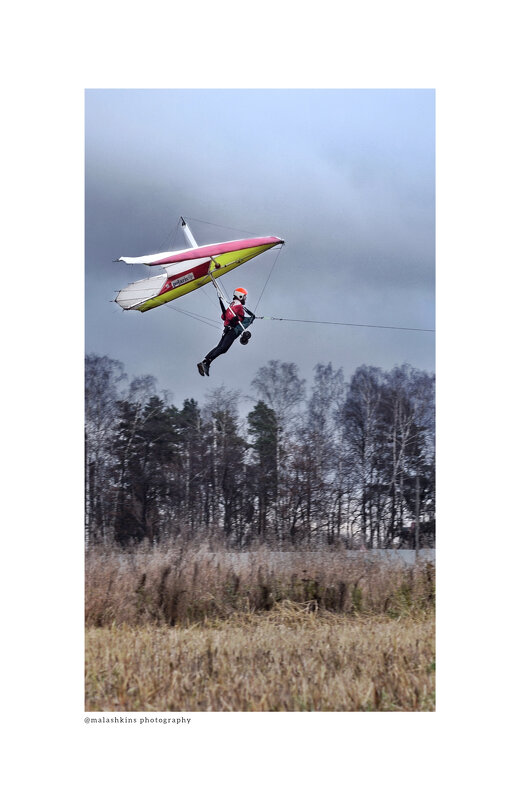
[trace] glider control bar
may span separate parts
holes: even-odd
[[[229,309],[231,306],[231,302],[228,301],[224,293],[220,287],[216,279],[213,275],[214,270],[219,268],[221,266],[212,258],[211,260],[214,266],[209,268],[208,273],[217,292],[218,296],[222,303],[226,305]],[[246,330],[240,319],[238,325],[239,324],[245,334]]]

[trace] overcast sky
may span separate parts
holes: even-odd
[[[314,364],[330,362],[348,377],[363,363],[388,369],[405,362],[424,370],[435,371],[435,337],[433,333],[257,320],[247,347],[236,342],[228,353],[212,363],[211,378],[200,378],[195,365],[220,339],[219,306],[212,288],[204,288],[147,313],[121,310],[113,301],[119,288],[158,270],[137,265],[114,264],[113,259],[187,246],[179,230],[174,240],[179,215],[187,217],[198,242],[206,243],[242,237],[243,232],[281,236],[286,243],[280,252],[272,250],[223,277],[229,295],[236,285],[248,288],[248,307],[255,308],[273,266],[273,272],[257,309],[259,315],[376,325],[435,328],[435,92],[430,90],[100,90],[86,91],[86,351],[121,360],[130,378],[151,373],[177,406],[190,396],[204,402],[206,391],[221,385],[247,393],[256,371],[270,359],[297,363],[301,376],[312,382]],[[198,313],[215,321],[216,328],[175,312],[175,308]]]

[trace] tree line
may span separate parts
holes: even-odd
[[[180,409],[168,401],[168,394],[159,392],[154,376],[142,376],[129,381],[119,360],[90,353],[86,358],[85,389],[86,504],[85,525],[87,542],[115,542],[123,546],[142,541],[159,542],[183,537],[217,536],[231,548],[243,548],[257,542],[273,546],[341,544],[348,548],[415,547],[434,546],[435,471],[434,450],[434,375],[403,364],[388,371],[362,364],[346,382],[342,371],[329,364],[317,364],[309,391],[295,364],[272,360],[259,369],[251,385],[251,410],[244,416],[239,413],[236,394],[221,387],[210,392],[202,406],[193,399],[185,399]]]

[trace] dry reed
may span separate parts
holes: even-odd
[[[237,613],[229,618],[186,627],[147,625],[135,627],[88,628],[86,639],[86,710],[148,711],[430,711],[434,709],[434,620],[432,614],[424,614],[423,619],[374,616],[353,617],[317,611],[311,601],[300,605],[286,600],[264,613]]]
[[[392,618],[433,610],[435,595],[433,564],[421,562],[415,566],[367,560],[365,556],[354,558],[343,551],[302,551],[279,554],[261,550],[238,554],[211,552],[202,547],[157,547],[121,551],[98,548],[90,550],[86,557],[86,624],[92,626],[166,624],[172,626],[229,618],[232,614],[271,610],[283,601],[310,605],[316,610],[347,614],[384,614]]]

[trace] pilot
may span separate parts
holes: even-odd
[[[209,370],[211,362],[220,355],[227,352],[236,338],[242,334],[241,339],[241,344],[246,344],[251,335],[250,333],[244,330],[254,319],[255,315],[246,308],[245,304],[247,296],[247,290],[241,287],[234,289],[233,299],[228,308],[225,308],[223,301],[219,298],[222,311],[221,318],[224,322],[224,329],[220,340],[216,347],[211,350],[201,362],[196,365],[201,376],[209,376]],[[245,320],[245,310],[251,316]]]

